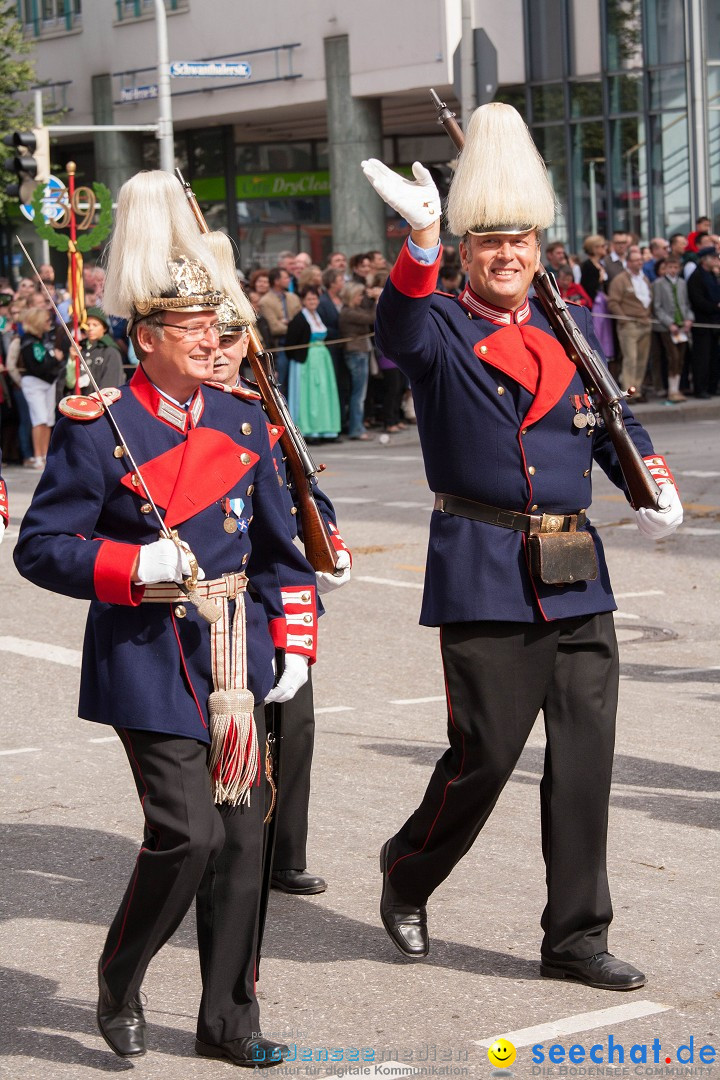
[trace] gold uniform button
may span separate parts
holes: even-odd
[[[498,395],[502,396],[505,392],[505,388],[501,386],[498,386],[497,391]]]
[[[242,453],[240,456],[240,460],[243,465],[249,465],[251,461],[250,455],[246,453]]]
[[[305,603],[309,602],[311,598],[309,593],[302,593],[301,596],[301,602]]]
[[[311,614],[307,614],[303,617],[303,621],[307,624],[311,624],[313,622],[313,618]]]
[[[533,466],[529,466],[528,469],[528,473],[531,475],[535,475],[537,469]]]
[[[297,513],[297,509],[294,505],[290,510],[291,515],[296,515]]]
[[[144,514],[150,514],[152,511],[152,504],[145,502],[140,508],[140,512]]]
[[[583,477],[588,477],[590,473],[590,469],[586,469],[583,473]]]
[[[489,351],[486,345],[481,345],[480,348],[480,353],[485,354]]]
[[[531,507],[531,512],[536,512],[538,509],[538,504],[533,504]]]
[[[254,484],[250,484],[247,489],[246,491],[246,495],[249,496],[253,495],[254,489]]]
[[[243,557],[240,564],[244,565],[246,564],[249,558],[249,554],[247,552]]]
[[[527,433],[527,428],[523,428],[521,431],[521,435],[526,435]]]
[[[270,428],[270,433],[274,436],[278,434],[278,428],[274,426]]]
[[[252,427],[250,423],[243,423],[241,429],[242,433],[245,435],[250,435],[252,432]]]
[[[133,474],[131,478],[131,482],[134,487],[138,487],[140,484],[140,480],[137,474]]]
[[[304,640],[304,644],[306,648],[311,648],[313,644],[313,640],[312,637],[306,637]]]
[[[113,452],[113,456],[118,459],[124,456],[125,450],[124,446],[119,445],[114,448]]]
[[[282,487],[283,485],[283,480],[281,476],[279,475],[278,474],[277,478],[279,486]]]
[[[183,604],[179,604],[174,607],[174,612],[177,618],[185,618],[187,614],[187,609]]]

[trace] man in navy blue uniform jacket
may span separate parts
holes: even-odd
[[[546,765],[541,787],[543,853],[547,870],[548,901],[542,918],[541,974],[552,978],[573,978],[604,989],[629,990],[645,984],[644,974],[607,953],[607,930],[612,914],[606,869],[606,836],[619,667],[612,612],[615,608],[600,539],[583,515],[591,500],[591,470],[594,460],[620,488],[624,481],[608,435],[595,424],[583,380],[553,334],[539,303],[527,295],[540,259],[540,228],[552,219],[553,200],[545,221],[533,203],[493,215],[482,180],[478,181],[484,199],[474,218],[449,227],[464,238],[459,249],[468,284],[458,299],[434,292],[440,256],[440,201],[430,175],[418,162],[410,183],[374,160],[362,164],[378,193],[410,223],[412,231],[377,305],[376,344],[411,380],[428,483],[437,496],[431,522],[421,623],[439,627],[447,696],[449,748],[438,762],[420,806],[383,848],[381,917],[394,944],[410,960],[428,954],[426,900],[472,845],[511,774],[539,711],[544,711],[547,738]],[[528,567],[528,535],[540,522],[551,531],[588,531],[597,563],[597,575],[548,585]],[[625,407],[627,430],[662,485],[667,512],[639,510],[638,525],[650,536],[665,535],[681,521],[681,507],[664,460],[655,455],[648,435]],[[511,149],[508,169],[511,185],[532,184]],[[572,313],[593,347],[599,349],[588,313],[575,307]],[[495,139],[491,156],[501,153],[505,139]]]
[[[67,399],[54,434],[46,468],[21,529],[15,559],[20,573],[44,588],[91,601],[84,644],[79,716],[114,727],[126,752],[145,816],[145,836],[126,892],[110,928],[99,964],[98,1025],[107,1043],[121,1057],[145,1053],[145,1026],[139,992],[148,963],[174,932],[196,898],[202,993],[197,1025],[196,1053],[242,1066],[281,1064],[284,1046],[262,1038],[254,980],[264,811],[263,700],[288,700],[305,679],[316,648],[316,586],[313,570],[290,540],[266,426],[256,403],[202,385],[211,376],[218,337],[217,301],[203,266],[179,259],[174,289],[151,297],[135,314],[132,337],[142,363],[126,388],[93,397]],[[208,770],[208,747],[213,733],[207,698],[227,687],[254,698],[255,741],[251,713],[240,755],[250,774],[239,805],[222,802]],[[214,631],[180,589],[191,569],[189,554],[159,532],[150,496],[202,568],[196,594],[224,612]],[[274,690],[274,648],[286,648],[286,671]],[[188,213],[179,184],[169,176],[181,196],[178,213]],[[108,419],[108,407],[120,428],[122,444]]]

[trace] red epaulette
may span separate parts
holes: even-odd
[[[249,388],[242,386],[231,387],[217,381],[207,380],[204,385],[232,394],[246,400],[259,401],[263,400],[261,394],[251,390]]]
[[[81,395],[73,395],[66,397],[59,403],[58,408],[62,415],[75,420],[88,421],[97,419],[104,413],[106,406],[111,405],[122,397],[121,389],[114,388],[106,388],[87,396]]]

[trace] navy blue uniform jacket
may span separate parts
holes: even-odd
[[[148,508],[143,486],[134,483],[129,458],[113,456],[117,441],[106,416],[86,422],[64,418],[56,425],[46,468],[21,528],[14,559],[21,574],[43,588],[91,601],[84,643],[79,712],[82,718],[118,726],[176,734],[208,741],[207,700],[212,690],[209,626],[186,601],[187,617],[178,618],[173,604],[142,604],[144,588],[131,583],[131,570],[140,545],[159,539],[159,524]],[[271,663],[276,645],[314,658],[317,620],[314,571],[289,538],[284,504],[271,452],[265,417],[255,401],[208,387],[199,388],[187,413],[160,396],[140,368],[111,408],[149,490],[167,522],[189,544],[208,580],[245,570],[260,600],[246,599],[247,623],[248,686],[257,701],[262,701],[274,682]],[[238,530],[229,534],[222,526],[229,512],[238,519]]]
[[[428,484],[432,489],[515,511],[576,513],[592,502],[591,467],[595,460],[617,486],[625,489],[620,467],[607,432],[596,427],[591,435],[573,426],[574,398],[587,392],[580,376],[555,337],[538,301],[530,300],[513,313],[492,308],[466,289],[461,299],[434,292],[438,263],[426,266],[413,258],[405,245],[377,304],[376,343],[381,352],[394,360],[411,381]],[[611,611],[615,606],[601,541],[590,525],[600,570],[595,580],[551,587],[531,577],[527,564],[525,536],[515,531],[434,510],[431,520],[424,593],[420,621],[424,626],[478,620],[533,622]],[[624,405],[625,426],[643,457],[654,452],[648,434]],[[570,311],[593,348],[601,352],[588,311],[573,305]]]

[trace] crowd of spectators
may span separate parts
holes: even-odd
[[[390,270],[381,251],[352,253],[332,251],[322,267],[306,252],[285,251],[239,276],[256,313],[260,335],[274,353],[278,379],[297,425],[310,442],[372,440],[377,431],[396,433],[416,421],[407,381],[392,361],[374,347],[375,306]],[[563,298],[591,309],[596,334],[613,372],[631,402],[642,402],[652,395],[676,406],[692,395],[704,400],[720,393],[720,238],[711,232],[711,221],[703,216],[691,233],[652,238],[647,246],[640,246],[636,236],[616,230],[609,241],[599,234],[585,237],[582,256],[570,254],[562,241],[554,241],[545,248],[545,267],[554,274]],[[7,279],[0,279],[0,413],[3,460],[42,469],[59,399],[69,392],[91,393],[90,378],[78,370],[46,297],[34,279],[24,278],[13,288]],[[123,322],[108,318],[102,308],[104,272],[100,266],[87,266],[83,273],[87,316],[80,333],[83,352],[100,387],[120,385],[136,360]],[[457,249],[446,245],[438,278],[438,289],[457,297],[465,284]],[[57,285],[52,265],[44,264],[39,273],[67,323],[72,319],[68,292]]]
[[[690,234],[674,233],[667,238],[655,237],[642,247],[634,235],[621,230],[614,232],[609,242],[600,234],[588,235],[583,242],[583,257],[569,254],[561,241],[548,244],[545,253],[545,267],[554,274],[564,299],[587,306],[592,312],[595,332],[616,376],[631,403],[645,402],[649,397],[660,398],[670,405],[682,404],[690,395],[705,400],[720,393],[720,237],[712,233],[710,218],[701,217]]]

